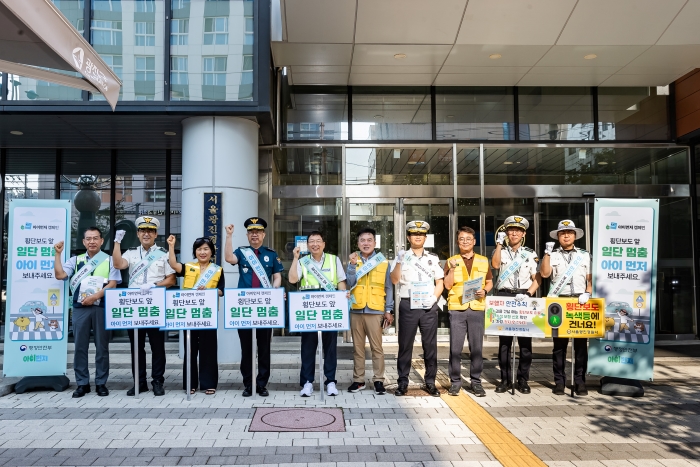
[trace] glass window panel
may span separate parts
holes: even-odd
[[[106,0],[91,0],[92,7],[91,32],[90,36],[93,47],[120,78],[123,83],[120,93],[119,99],[128,101],[141,100],[162,100],[165,80],[163,63],[165,26],[165,0],[132,0],[128,1]],[[90,94],[90,100],[104,100],[103,96],[99,94]]]
[[[350,234],[349,238],[350,246],[350,251],[358,251],[357,235],[360,230],[368,227],[374,229],[376,232],[377,250],[381,251],[387,259],[393,260],[395,256],[394,225],[394,204],[364,203],[349,203],[350,229]]]
[[[593,109],[593,102],[590,88],[586,87],[518,87],[520,140],[594,140]]]
[[[457,217],[458,229],[462,227],[471,227],[475,232],[475,236],[476,242],[474,246],[476,252],[479,253],[481,244],[479,218],[480,220],[480,202],[479,198],[458,198],[457,203]],[[458,252],[460,248],[456,247],[455,251]]]
[[[282,135],[288,141],[303,140],[347,140],[348,136],[347,111],[347,87],[286,86],[286,79],[283,85],[282,103],[283,108],[284,122],[283,127],[287,130]]]
[[[485,148],[485,183],[500,185],[583,185],[610,184],[688,184],[688,156],[686,148],[612,148],[598,147],[544,148],[526,148]],[[458,166],[460,183],[465,180],[474,180],[474,175],[478,176],[478,150],[460,151]]]
[[[348,148],[346,150],[346,184],[351,185],[450,185],[452,181],[452,148]]]
[[[600,140],[668,140],[670,136],[668,105],[669,95],[658,94],[658,87],[617,87],[615,88],[598,88],[599,134]]]
[[[448,140],[452,139],[463,140],[514,140],[515,136],[514,123],[514,101],[511,87],[437,87],[436,92],[436,127],[438,140]]]
[[[341,173],[342,167],[342,147],[314,147],[312,148],[286,148],[274,152],[273,185],[340,185],[342,181]]]
[[[353,87],[353,117],[352,128],[354,140],[428,140],[432,139],[431,130],[430,91],[428,87]]]
[[[519,215],[524,217],[530,222],[530,228],[525,236],[525,246],[534,249],[534,200],[531,198],[521,198],[503,199],[485,198],[485,205],[486,229],[485,248],[486,256],[490,259],[495,248],[495,232],[504,222],[507,217],[514,215]],[[498,270],[493,270],[495,284],[497,280]]]
[[[254,52],[251,40],[246,36],[255,34],[251,28],[254,23],[253,0],[224,0],[213,2],[185,2],[177,0],[170,0],[172,9],[171,39],[171,56],[176,57],[187,57],[189,79],[184,83],[176,83],[171,88],[171,100],[251,101],[253,97],[254,78],[253,74]],[[171,73],[176,71],[172,66],[176,63],[171,59]]]
[[[60,199],[72,200],[71,227],[72,242],[71,247],[71,254],[83,253],[85,249],[82,243],[82,238],[85,227],[96,226],[100,229],[105,240],[103,250],[107,251],[111,250],[110,233],[110,223],[111,201],[110,192],[111,152],[107,150],[83,150],[67,149],[62,151],[62,174],[60,186]]]

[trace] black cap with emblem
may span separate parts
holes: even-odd
[[[247,219],[244,223],[244,227],[248,230],[266,230],[267,224],[265,220],[261,218],[257,217],[253,217]]]

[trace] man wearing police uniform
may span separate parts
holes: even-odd
[[[561,247],[554,250],[554,242],[547,242],[542,261],[540,272],[543,278],[551,277],[551,284],[548,296],[555,297],[578,297],[579,304],[584,304],[588,302],[592,288],[591,257],[587,251],[574,246],[574,242],[584,236],[583,230],[579,228],[570,220],[563,220],[558,225],[557,229],[550,232],[551,237],[559,241]],[[555,386],[553,393],[557,395],[564,395],[566,378],[565,369],[566,354],[569,339],[564,337],[553,337],[553,367]],[[588,395],[585,383],[585,377],[588,357],[587,348],[587,338],[573,338],[574,360],[574,390],[579,395]]]
[[[388,327],[393,323],[394,297],[394,287],[391,281],[389,263],[381,252],[376,252],[376,230],[366,227],[357,232],[358,252],[353,252],[349,257],[347,276],[347,286],[351,289],[349,294],[351,301],[350,311],[354,361],[353,370],[353,382],[347,390],[352,393],[365,389],[365,341],[368,339],[372,356],[373,378],[374,391],[378,395],[383,395],[386,391],[384,387],[385,373],[384,353],[382,344],[383,326]]]
[[[534,296],[539,285],[538,268],[538,255],[531,249],[521,245],[530,223],[523,216],[509,216],[504,223],[505,232],[498,232],[495,249],[492,258],[492,267],[499,270],[499,276],[496,285],[496,295],[514,297],[518,300],[524,300]],[[531,391],[527,382],[532,361],[532,337],[518,337],[518,344],[520,348],[520,358],[517,373],[517,391],[528,395]],[[512,371],[510,363],[510,354],[513,341],[513,336],[499,336],[499,365],[501,373],[501,382],[496,388],[496,393],[505,393],[512,388]],[[508,239],[507,247],[505,243],[506,235]]]
[[[108,396],[109,392],[106,385],[109,375],[109,334],[105,327],[104,289],[116,287],[121,281],[121,274],[113,265],[111,257],[101,250],[104,240],[100,230],[95,226],[86,228],[84,233],[83,244],[87,251],[83,254],[71,257],[66,263],[62,265],[62,253],[65,247],[63,240],[54,245],[55,254],[54,269],[55,278],[59,280],[70,280],[70,287],[73,297],[73,310],[72,319],[75,344],[74,359],[74,369],[77,386],[72,397],[79,398],[90,392],[88,360],[88,354],[91,329],[94,333],[95,341],[95,388],[98,396]]]
[[[168,254],[166,250],[155,245],[160,221],[154,217],[144,216],[136,220],[137,233],[140,243],[140,247],[132,248],[122,254],[120,245],[126,232],[122,230],[115,232],[113,255],[114,267],[121,270],[129,268],[129,288],[139,287],[144,294],[154,287],[170,287],[176,284],[175,272],[168,263]],[[138,333],[139,393],[148,392],[145,344],[147,334],[152,354],[152,383],[154,395],[161,396],[165,395],[164,386],[164,375],[166,363],[165,342],[165,333],[157,328],[145,328]],[[133,329],[127,329],[131,344],[132,375],[134,372],[134,356],[133,351],[134,333]],[[135,386],[126,392],[127,396],[135,396]],[[136,383],[136,374],[133,379]]]
[[[310,254],[300,259],[300,246],[293,250],[294,258],[289,271],[289,282],[293,284],[299,283],[300,290],[307,291],[324,291],[346,290],[346,277],[340,259],[336,256],[324,252],[325,244],[323,234],[319,231],[312,231],[307,238],[307,243]],[[302,332],[301,337],[301,346],[300,393],[301,397],[310,397],[313,391],[313,385],[315,373],[315,352],[318,346],[318,332]],[[324,384],[329,396],[338,396],[336,375],[337,363],[337,331],[322,331],[322,344],[324,356]]]
[[[448,259],[445,269],[444,285],[449,290],[448,299],[448,305],[450,324],[450,354],[449,367],[451,383],[449,394],[453,396],[458,396],[462,387],[461,368],[461,354],[463,350],[465,337],[467,337],[470,351],[470,376],[471,382],[469,390],[478,397],[482,397],[486,395],[481,384],[481,374],[483,370],[483,341],[485,325],[485,296],[493,288],[492,275],[487,258],[474,252],[475,241],[475,232],[471,227],[463,226],[457,233],[457,241],[460,253]],[[464,283],[472,280],[481,279],[479,289],[475,291],[472,300],[463,302]]]
[[[424,251],[424,244],[430,227],[428,223],[423,221],[410,221],[406,227],[410,250],[401,249],[397,254],[394,267],[390,275],[392,283],[399,285],[400,304],[399,309],[399,348],[397,357],[398,385],[395,396],[403,396],[407,394],[413,347],[418,327],[420,327],[425,369],[424,379],[425,383],[424,389],[432,396],[439,397],[440,393],[435,384],[437,369],[437,352],[438,300],[442,294],[444,274],[437,255]]]
[[[240,247],[233,251],[232,240],[235,225],[231,224],[226,226],[225,260],[232,265],[239,265],[239,277],[238,288],[277,288],[281,286],[281,273],[284,269],[280,259],[275,251],[263,245],[267,224],[265,220],[257,217],[247,219],[244,223],[247,233],[249,247]],[[252,345],[252,329],[238,329],[238,333],[242,350],[241,370],[244,386],[243,397],[252,397],[252,386],[255,381],[255,392],[264,397],[269,395],[267,387],[270,375],[270,360],[272,328],[256,328],[256,337],[258,360],[258,372],[253,382],[252,365],[253,352]]]

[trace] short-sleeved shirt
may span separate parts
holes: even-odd
[[[336,263],[337,279],[338,283],[346,280],[346,274],[343,268],[339,257],[336,256]],[[312,263],[316,265],[318,269],[325,273],[327,272],[330,273],[330,269],[324,269],[323,265],[325,261],[325,253],[323,253],[320,262],[318,262],[314,259],[312,255],[308,255],[311,259]],[[303,270],[301,265],[301,261],[297,261],[297,273],[299,278],[302,279]],[[337,283],[333,285],[337,285]]]
[[[521,254],[521,249],[528,253],[528,257],[522,263],[518,271],[511,274],[504,282],[499,285],[499,289],[528,289],[532,284],[532,276],[537,274],[539,266],[537,254],[532,249],[522,246],[514,251],[508,247],[501,249],[501,262],[499,270],[499,276],[507,269],[510,264],[516,260]]]
[[[258,258],[265,271],[270,282],[272,283],[272,274],[283,272],[284,268],[278,254],[272,249],[262,246],[257,250],[259,251]],[[252,288],[254,272],[241,249],[248,248],[252,249],[252,247],[246,246],[235,249],[234,253],[238,260],[239,276],[238,288]]]
[[[551,281],[551,285],[557,284],[560,276],[564,274],[569,265],[574,259],[576,254],[581,254],[586,255],[584,259],[574,272],[571,279],[564,286],[560,293],[563,295],[570,295],[586,293],[587,277],[591,272],[591,256],[586,250],[575,247],[571,250],[566,251],[561,248],[555,249],[550,255],[550,264],[552,268]]]
[[[165,254],[152,263],[145,272],[140,275],[135,286],[139,286],[148,283],[157,283],[163,281],[165,277],[175,273],[175,270],[171,268],[168,262],[168,255]],[[155,250],[162,249],[154,244],[149,250],[145,250],[142,246],[128,250],[122,254],[122,258],[127,261],[130,272],[130,274],[141,261],[145,257],[151,252]]]
[[[430,278],[421,273],[415,268],[406,264],[405,257],[402,263],[400,280],[398,285],[399,289],[399,294],[401,298],[410,298],[410,290],[412,282],[422,282],[431,280]],[[439,257],[435,254],[423,250],[423,254],[418,259],[420,263],[428,270],[432,271],[434,280],[444,279],[444,273],[439,261]],[[405,255],[414,255],[411,249]]]
[[[223,293],[225,286],[225,275],[223,271],[222,269],[222,271],[216,288],[222,291],[222,293]],[[181,265],[181,269],[180,273],[176,273],[177,277],[185,277],[186,265],[185,263],[178,263]]]
[[[75,272],[77,260],[77,256],[73,256],[63,264],[63,269],[67,276],[64,280],[70,281]],[[108,280],[110,281],[115,280],[119,285],[121,282],[121,271],[114,268],[112,258],[110,255],[109,262],[110,267]],[[78,297],[80,286],[78,284],[73,297]],[[94,306],[99,306],[104,307],[105,299],[101,299],[99,304]],[[78,308],[83,306],[74,300],[74,307]],[[91,258],[87,252],[86,257],[87,259]]]

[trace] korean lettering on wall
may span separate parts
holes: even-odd
[[[213,262],[217,264],[221,265],[220,259],[223,253],[222,246],[222,238],[223,232],[222,223],[222,193],[217,192],[211,193],[204,193],[204,215],[203,219],[204,223],[203,228],[204,236],[209,237],[216,247],[216,255],[213,256]]]

